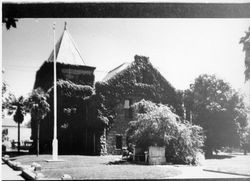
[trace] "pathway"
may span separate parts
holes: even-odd
[[[6,164],[2,161],[1,174],[1,178],[2,176],[1,180],[24,180],[23,177],[20,176],[21,172],[22,171],[16,171],[11,168]]]
[[[208,171],[202,170],[205,168],[201,166],[194,167],[190,166],[191,167],[185,166],[175,166],[173,167],[178,167],[179,170],[181,170],[182,174],[172,178],[180,178],[178,179],[185,178],[190,179],[195,178],[193,179],[204,178],[208,179],[213,178],[250,178],[246,176],[227,173],[215,172]]]

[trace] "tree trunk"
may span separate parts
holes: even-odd
[[[95,132],[93,132],[93,144],[94,148],[92,149],[94,149],[93,154],[95,155],[96,152],[95,147],[96,146],[95,143],[96,145],[95,140]]]
[[[37,124],[37,156],[39,156],[39,144],[40,130],[40,121],[38,121]]]
[[[205,155],[206,158],[211,158],[213,155],[213,149],[212,148],[208,148],[207,150],[206,148]]]
[[[20,153],[20,123],[18,123],[18,153]]]
[[[247,144],[245,144],[243,145],[244,155],[247,155]]]

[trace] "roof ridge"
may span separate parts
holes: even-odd
[[[70,33],[66,30],[68,29],[63,30],[66,32],[67,31],[69,37],[73,44],[73,45],[77,51],[84,64],[86,65],[85,61],[84,61],[78,48]]]
[[[120,73],[130,65],[133,63],[131,62],[125,62],[115,68],[108,72],[106,76],[104,77],[102,81],[106,81],[110,79],[114,76]],[[118,70],[121,68],[122,68],[122,70]],[[121,67],[126,66],[123,68]]]
[[[82,65],[86,66],[86,64],[75,42],[70,34],[67,30],[67,29],[68,28],[64,29],[59,39],[56,43],[55,51],[56,55],[56,60],[58,63],[62,63],[76,65]],[[54,47],[49,57],[47,60],[49,62],[53,62],[54,52]]]
[[[55,49],[56,49],[56,59],[57,57],[59,52],[59,48],[61,44],[63,38],[64,30],[62,34],[63,35],[61,35],[59,40],[57,41]],[[53,48],[49,57],[47,60],[48,61],[50,61],[53,57],[54,59],[54,48]]]
[[[124,62],[115,68],[109,71],[108,73],[110,73],[118,69],[124,65],[125,64],[129,62]]]

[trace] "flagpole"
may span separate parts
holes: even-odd
[[[57,79],[56,68],[56,51],[55,34],[55,22],[53,25],[54,42],[54,71],[53,75],[54,73],[54,134],[52,146],[52,159],[55,160],[53,161],[58,160],[58,148],[57,131],[57,87],[56,83]]]

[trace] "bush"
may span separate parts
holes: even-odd
[[[166,146],[166,158],[167,162],[177,163],[182,164],[197,164],[198,160],[197,156],[202,152],[202,148],[204,141],[204,137],[202,133],[202,128],[198,126],[190,124],[189,122],[180,119],[180,117],[173,113],[169,107],[161,104],[157,105],[149,101],[143,100],[133,105],[133,107],[135,114],[135,120],[129,123],[129,127],[127,131],[128,139],[127,137],[129,143],[132,143],[141,148],[145,150],[150,146]]]

